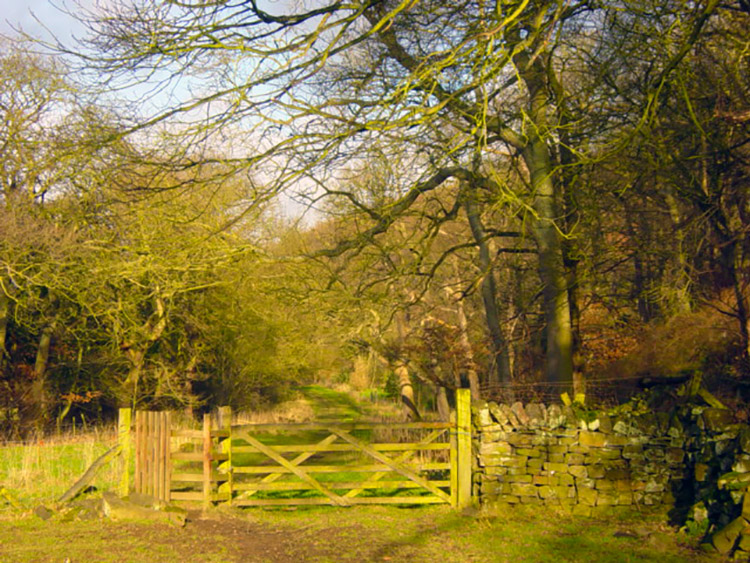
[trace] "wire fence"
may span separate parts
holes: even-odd
[[[508,404],[519,401],[523,403],[542,403],[549,404],[562,402],[561,396],[563,392],[569,392],[570,384],[559,382],[524,381],[507,384],[487,384],[480,387],[481,396],[485,400]],[[597,378],[585,381],[585,392],[587,405],[595,407],[611,407],[627,401],[641,390],[638,383],[642,378],[638,376],[630,377]]]

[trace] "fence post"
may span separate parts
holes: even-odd
[[[457,466],[458,470],[457,483],[456,508],[460,510],[469,507],[472,501],[471,496],[472,485],[471,424],[471,394],[469,389],[456,389],[456,418]]]
[[[224,406],[219,408],[219,428],[225,432],[226,434],[221,441],[221,452],[227,456],[227,459],[220,464],[218,468],[220,473],[225,474],[227,480],[220,485],[218,492],[228,496],[227,503],[232,506],[233,488],[232,449],[232,410],[230,406]]]
[[[131,408],[120,408],[118,415],[118,442],[120,450],[121,464],[121,475],[118,494],[122,497],[129,495],[130,485],[130,470],[132,458],[131,424],[132,416],[132,412]]]
[[[164,482],[164,491],[163,500],[168,503],[171,501],[171,474],[172,470],[171,453],[171,432],[172,428],[171,423],[171,412],[167,411],[163,414],[164,418],[163,454],[165,457],[165,463],[163,480]]]
[[[457,443],[457,430],[456,411],[451,409],[449,420],[451,424],[450,435],[450,478],[451,506],[454,508],[458,508],[458,466]]]
[[[206,413],[203,418],[203,506],[205,510],[211,506],[211,463],[212,459],[211,452],[212,441],[211,434],[211,419],[210,414]]]

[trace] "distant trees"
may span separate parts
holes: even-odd
[[[116,1],[80,17],[92,32],[81,46],[57,46],[80,79],[115,89],[146,86],[175,94],[164,107],[148,115],[125,103],[117,112],[62,77],[66,74],[44,58],[3,57],[3,71],[13,75],[14,88],[0,88],[7,125],[2,134],[4,232],[0,334],[6,374],[24,363],[29,374],[48,372],[56,341],[76,364],[68,373],[83,374],[88,357],[108,366],[110,376],[68,387],[79,394],[99,389],[112,401],[195,405],[208,395],[232,402],[270,382],[308,376],[328,364],[331,371],[346,370],[345,356],[367,349],[409,386],[411,373],[437,385],[501,386],[507,394],[520,379],[543,380],[553,393],[585,389],[586,315],[606,311],[612,325],[663,320],[702,301],[735,318],[745,367],[750,347],[748,317],[747,98],[746,6],[730,2],[591,2],[373,1],[264,8],[254,3]],[[290,198],[307,207],[311,222],[299,232],[267,215],[268,205],[287,206]],[[12,202],[26,193],[24,211]],[[50,380],[27,375],[46,389]]]

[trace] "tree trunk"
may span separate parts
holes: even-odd
[[[446,422],[450,421],[450,406],[448,401],[446,388],[442,385],[438,385],[436,391],[436,405],[440,420]]]
[[[0,374],[2,374],[6,358],[6,346],[7,330],[10,314],[10,310],[11,302],[6,292],[8,285],[3,278],[0,282]]]
[[[482,274],[482,279],[480,288],[485,312],[485,317],[492,345],[493,359],[493,369],[489,372],[496,374],[497,381],[502,385],[508,385],[511,379],[509,358],[507,344],[501,326],[500,315],[497,303],[497,293],[491,257],[484,227],[476,204],[469,195],[464,202],[464,207],[473,237],[479,249],[479,263]],[[472,393],[476,392],[472,388]]]
[[[546,381],[559,386],[558,392],[572,390],[573,376],[573,340],[568,289],[561,242],[556,221],[559,217],[557,210],[556,196],[548,148],[541,138],[535,136],[523,152],[523,157],[529,172],[534,193],[534,208],[536,215],[532,225],[532,231],[538,249],[539,259],[539,273],[543,286],[544,308],[547,332],[546,369]]]
[[[544,309],[546,324],[546,381],[555,385],[557,393],[573,390],[573,338],[569,295],[560,229],[564,228],[559,211],[559,197],[563,196],[561,186],[556,184],[552,155],[546,142],[552,141],[547,120],[552,107],[550,101],[550,88],[554,72],[545,54],[538,51],[533,57],[527,50],[521,50],[513,59],[528,92],[528,138],[520,154],[528,170],[533,197],[532,233],[538,249],[539,273],[543,287]]]
[[[412,420],[421,420],[421,416],[418,410],[415,400],[413,387],[405,356],[403,351],[405,347],[406,339],[406,325],[407,319],[403,318],[407,314],[403,312],[396,315],[396,327],[400,349],[399,353],[400,357],[396,362],[394,371],[399,385],[401,401],[404,407],[404,411],[407,417]]]
[[[46,378],[51,346],[54,325],[50,324],[43,329],[39,339],[33,375],[34,377],[30,391],[30,407],[34,418],[33,422],[37,431],[42,431],[46,425],[49,415],[49,409],[46,385]]]
[[[460,334],[460,345],[464,352],[465,366],[469,382],[471,392],[473,397],[477,399],[481,398],[480,386],[473,353],[468,335],[468,324],[463,301],[460,299],[457,300],[457,312]]]
[[[401,401],[408,419],[418,421],[422,419],[415,402],[414,391],[409,371],[405,363],[399,363],[395,369],[395,373],[399,384]]]

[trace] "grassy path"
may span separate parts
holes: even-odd
[[[312,407],[317,420],[321,421],[352,422],[361,418],[365,413],[361,405],[348,394],[319,386],[312,385],[301,388],[302,394]]]

